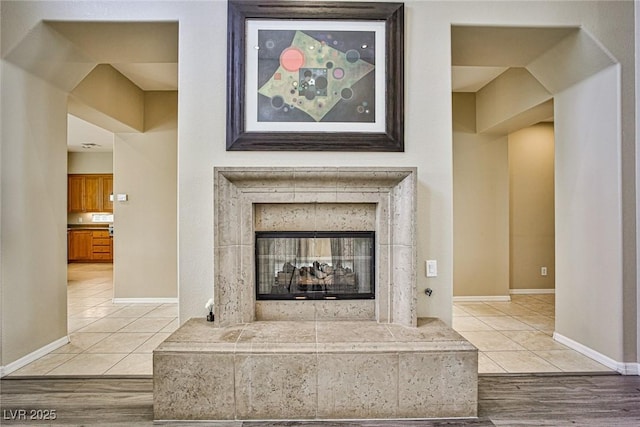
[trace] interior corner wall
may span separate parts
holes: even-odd
[[[1,272],[2,300],[1,304],[2,340],[1,365],[5,366],[67,335],[66,254],[67,243],[66,220],[66,167],[67,163],[66,130],[66,93],[2,60],[1,67],[2,106],[0,203],[1,233],[0,266]]]
[[[479,134],[469,130],[472,126],[461,126],[465,123],[472,123],[470,118],[464,119],[470,112],[475,114],[475,109],[469,105],[475,101],[475,97],[464,94],[454,94],[453,109],[453,220],[454,224],[453,275],[453,295],[457,297],[468,296],[509,296],[509,195],[508,140],[506,136]],[[467,98],[465,103],[461,98]]]
[[[114,202],[114,298],[177,298],[177,103],[178,97],[177,92],[145,92],[145,133],[116,134],[114,141],[114,194],[128,194],[128,201]]]
[[[555,95],[555,151],[556,171],[555,184],[556,226],[556,332],[615,360],[623,361],[622,213],[621,188],[620,66],[613,66]]]
[[[554,176],[554,123],[541,123],[510,134],[508,138],[509,176],[509,191],[510,269],[510,289],[553,289],[555,285]],[[541,275],[541,267],[547,267],[547,276]]]

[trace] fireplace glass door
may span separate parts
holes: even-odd
[[[375,267],[375,232],[256,232],[255,256],[256,270],[256,296],[258,300],[279,299],[374,299]]]

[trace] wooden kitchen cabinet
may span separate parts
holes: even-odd
[[[100,176],[91,176],[87,175],[89,176],[85,176],[85,180],[84,189],[85,193],[84,198],[84,207],[86,212],[101,212],[103,211],[102,207],[101,178]]]
[[[107,230],[92,231],[92,259],[95,261],[104,261],[111,262],[113,258],[112,255],[112,247],[111,242],[112,240]]]
[[[112,238],[109,234],[108,230],[89,230],[84,229],[80,230],[69,230],[68,235],[68,262],[113,262],[113,243]]]
[[[68,212],[113,212],[113,204],[110,200],[110,196],[113,190],[113,174],[70,174],[68,177]]]
[[[68,233],[68,261],[91,261],[93,253],[93,232],[90,230],[70,230]]]
[[[113,212],[113,203],[111,200],[111,196],[113,192],[113,175],[103,175],[101,184],[102,194],[102,207],[105,212]]]
[[[68,212],[84,212],[84,188],[85,180],[84,176],[72,175],[68,175]]]

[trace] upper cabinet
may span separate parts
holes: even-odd
[[[113,202],[111,199],[113,192],[113,178],[112,174],[107,176],[103,176],[101,185],[102,191],[102,205],[105,211],[109,212],[113,212]]]
[[[84,198],[84,192],[85,180],[83,175],[68,175],[68,191],[67,195],[68,199],[68,212],[85,212],[84,205],[85,207]]]
[[[68,212],[113,212],[113,204],[110,199],[113,189],[113,174],[70,174],[68,177]]]

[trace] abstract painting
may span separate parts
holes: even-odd
[[[311,31],[289,30],[258,30],[258,96],[257,122],[284,122],[375,122],[375,70],[375,31]]]
[[[273,1],[266,3],[250,1],[228,0],[228,15],[227,150],[396,151],[404,151],[403,133],[403,52],[404,12],[403,3],[298,1]]]

